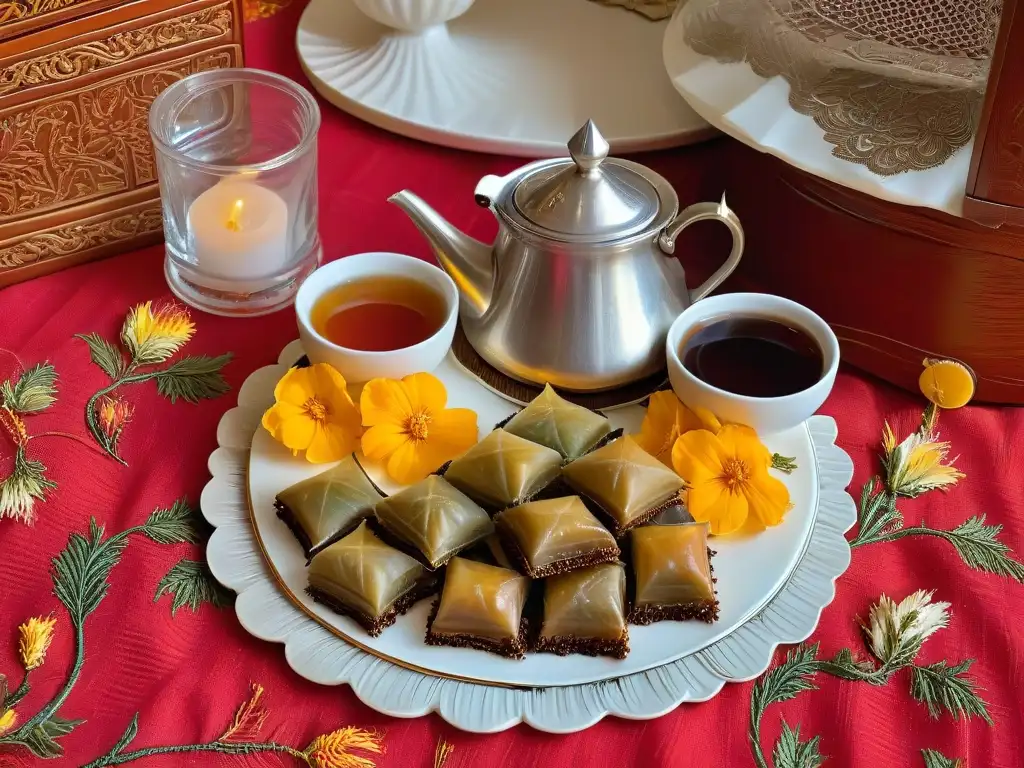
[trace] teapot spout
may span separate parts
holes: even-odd
[[[465,234],[453,226],[418,196],[406,189],[391,196],[388,200],[402,209],[428,241],[440,265],[453,279],[460,293],[460,311],[464,318],[477,319],[485,313],[491,301],[493,279],[492,252],[491,247]]]

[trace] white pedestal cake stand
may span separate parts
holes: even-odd
[[[218,428],[218,448],[210,457],[211,478],[202,495],[202,512],[216,529],[208,546],[208,560],[216,578],[238,593],[236,612],[242,625],[256,637],[284,644],[287,661],[299,675],[325,685],[349,684],[364,703],[379,711],[398,717],[414,717],[436,712],[456,727],[473,732],[494,732],[525,722],[541,730],[560,733],[582,730],[610,714],[633,719],[656,718],[683,703],[711,699],[727,682],[753,679],[767,668],[777,645],[805,640],[816,626],[822,610],[834,597],[834,581],[849,565],[850,551],[844,535],[857,519],[853,501],[844,489],[852,478],[852,461],[834,442],[837,433],[833,419],[814,416],[805,426],[809,441],[808,455],[798,471],[815,474],[817,490],[805,544],[790,574],[763,606],[720,639],[675,661],[624,675],[581,684],[518,687],[437,676],[400,660],[387,660],[341,639],[344,619],[319,618],[281,582],[282,562],[267,563],[262,541],[254,528],[247,479],[250,449],[263,412],[273,401],[273,385],[303,353],[296,341],[284,349],[277,364],[256,370],[241,387],[238,406],[225,414]]]
[[[403,33],[384,26],[364,15],[351,0],[311,0],[301,19],[297,35],[298,57],[318,93],[339,108],[384,129],[420,140],[462,149],[531,157],[564,156],[566,142],[587,119],[594,119],[616,153],[658,149],[701,141],[717,133],[675,93],[662,64],[660,50],[665,23],[652,22],[636,14],[582,0],[477,0],[463,16],[418,34]]]

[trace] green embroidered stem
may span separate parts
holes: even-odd
[[[0,737],[0,744],[8,739],[12,741],[22,741],[34,726],[47,720],[54,715],[67,698],[79,678],[84,661],[84,633],[81,625],[76,622],[74,627],[75,631],[75,659],[65,684],[56,696],[41,710],[17,729],[10,737]]]
[[[123,753],[106,755],[87,764],[82,768],[103,768],[107,766],[121,765],[148,756],[163,754],[197,752],[215,752],[234,755],[244,755],[262,752],[271,752],[286,753],[308,764],[308,760],[302,752],[291,747],[273,742],[215,742],[209,743],[151,747]]]
[[[14,706],[28,693],[30,688],[28,680],[30,671],[26,670],[21,683],[15,691],[6,696],[3,701],[0,701],[0,713]]]
[[[124,466],[128,466],[126,461],[117,454],[116,447],[100,427],[96,413],[96,405],[100,398],[110,394],[123,385],[143,382],[154,378],[159,375],[161,371],[152,371],[133,375],[134,365],[129,367],[125,375],[116,379],[109,385],[101,389],[90,397],[85,408],[85,418],[87,427],[96,441],[105,452]]]

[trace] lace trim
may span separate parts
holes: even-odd
[[[782,75],[790,85],[789,103],[795,111],[811,117],[824,133],[824,139],[834,146],[833,156],[865,166],[877,175],[886,176],[938,166],[970,141],[976,131],[989,61],[971,58],[981,46],[990,49],[996,30],[981,23],[973,27],[983,38],[971,49],[968,37],[959,37],[960,55],[937,55],[912,49],[880,44],[877,38],[856,40],[848,30],[837,39],[838,26],[819,15],[806,16],[809,10],[821,10],[827,0],[693,0],[681,9],[685,41],[694,51],[722,62],[746,62],[763,79]],[[800,18],[816,20],[798,29],[790,26],[799,5],[806,14]],[[928,51],[938,44],[933,40],[920,42]],[[860,6],[880,5],[881,0],[868,0]],[[953,38],[948,34],[941,38],[947,47]]]

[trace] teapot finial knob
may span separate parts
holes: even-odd
[[[571,138],[567,145],[572,159],[581,171],[586,172],[597,168],[608,155],[610,147],[608,143],[599,131],[592,119],[588,120],[586,124]]]

